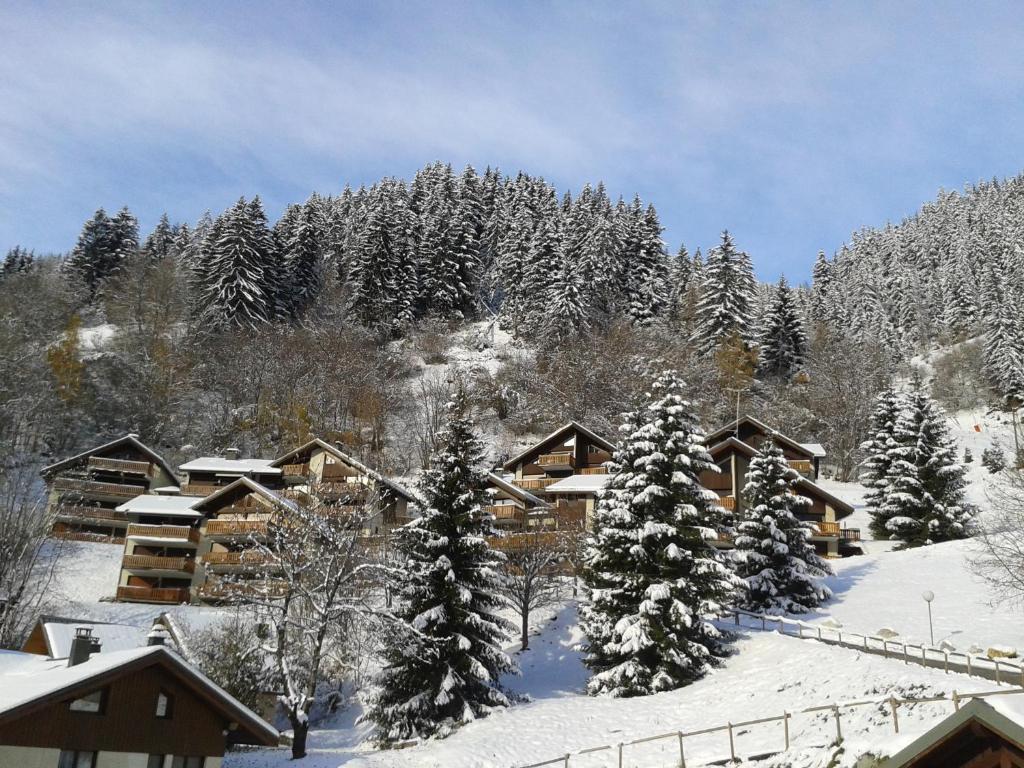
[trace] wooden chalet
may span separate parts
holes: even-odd
[[[148,768],[219,768],[228,743],[275,746],[280,738],[276,730],[174,653],[159,645],[101,653],[88,627],[82,627],[68,659],[54,659],[32,654],[0,650],[0,765],[30,768],[107,768],[113,766]]]
[[[870,763],[878,768],[1024,768],[1024,708],[1017,694],[971,700],[887,759]]]
[[[508,473],[506,480],[546,501],[554,511],[554,520],[558,523],[579,524],[590,520],[598,495],[609,479],[605,465],[611,458],[615,448],[611,442],[576,422],[569,422],[505,463],[502,468]]]
[[[48,506],[55,519],[51,533],[56,537],[82,540],[120,542],[124,540],[129,520],[118,508],[120,504],[141,494],[151,493],[158,488],[178,488],[178,481],[172,469],[160,455],[139,441],[137,434],[129,434],[46,467],[41,472],[48,485]]]
[[[800,472],[800,466],[793,466],[794,462],[803,462],[807,459],[790,459],[790,465],[801,474],[795,493],[811,500],[811,505],[800,516],[806,521],[812,523],[814,532],[811,539],[820,555],[835,557],[859,553],[860,530],[843,527],[842,521],[854,512],[853,506],[830,493],[807,477],[808,473],[816,475],[818,466],[811,464],[807,474]],[[716,430],[712,435],[718,435],[718,442],[710,445],[709,452],[719,468],[719,473],[708,471],[701,474],[701,485],[718,494],[721,505],[734,520],[742,519],[744,512],[743,488],[746,484],[750,461],[759,454],[758,447],[735,436],[735,431]],[[769,431],[770,438],[779,445],[795,443],[790,438]],[[759,446],[764,439],[759,430],[744,433]]]
[[[316,499],[321,505],[354,506],[373,505],[376,513],[366,522],[366,535],[380,535],[397,526],[403,525],[412,519],[408,506],[417,502],[416,497],[406,489],[325,441],[316,438],[273,461],[269,465],[281,473],[283,487],[290,493],[303,494]]]
[[[753,447],[760,447],[764,440],[771,438],[782,450],[791,467],[807,479],[814,480],[819,478],[821,460],[826,457],[826,452],[819,443],[801,443],[781,433],[751,416],[742,416],[741,418],[720,427],[707,435],[704,442],[708,446],[714,446],[731,436]]]
[[[281,484],[281,469],[272,466],[272,460],[262,459],[242,459],[237,448],[226,449],[222,457],[200,457],[179,466],[179,471],[184,475],[184,481],[181,486],[181,494],[188,496],[206,497],[242,477],[248,477],[269,488],[278,488]]]
[[[501,530],[520,531],[549,524],[552,513],[551,506],[536,495],[493,473],[488,473],[487,482],[487,491],[490,497],[486,511],[493,515],[495,528]]]

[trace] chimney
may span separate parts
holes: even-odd
[[[238,460],[241,456],[241,450],[235,447],[231,447],[224,450],[224,458],[231,460]]]
[[[89,660],[91,654],[100,652],[101,646],[100,641],[92,636],[92,629],[89,627],[76,627],[75,632],[70,651],[68,662],[69,668]]]
[[[167,630],[163,626],[155,625],[147,636],[147,646],[165,646],[168,636]]]

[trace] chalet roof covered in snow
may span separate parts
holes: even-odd
[[[0,651],[0,723],[20,718],[52,703],[86,693],[123,675],[155,665],[164,667],[216,709],[238,724],[242,743],[275,746],[278,740],[277,731],[196,669],[162,646],[147,646],[128,650],[95,653],[86,661],[69,667],[67,661],[14,651]]]
[[[241,490],[248,492],[254,492],[276,505],[291,511],[295,511],[299,508],[293,501],[284,498],[249,477],[240,477],[235,481],[204,498],[195,499],[195,509],[200,512],[207,509],[215,507],[215,503],[219,501],[225,496],[229,496]]]
[[[503,465],[504,469],[511,470],[530,454],[552,441],[572,431],[578,432],[586,436],[594,443],[610,453],[614,452],[615,446],[609,441],[575,421],[571,421],[560,427],[542,439],[512,458]]]
[[[506,480],[494,473],[488,473],[488,481],[497,488],[501,490],[531,506],[547,506],[547,503],[533,494]]]
[[[549,493],[594,493],[605,488],[613,476],[606,474],[589,474],[587,475],[572,475],[547,486],[545,490]]]
[[[174,483],[178,483],[172,467],[158,454],[140,441],[137,434],[131,433],[98,446],[89,449],[83,452],[45,467],[41,470],[41,474],[46,477],[85,460],[92,456],[96,456],[126,446],[134,447],[149,458],[163,469]]]
[[[146,644],[146,630],[133,625],[102,622],[55,616],[43,615],[39,619],[29,636],[23,649],[27,652],[34,653],[37,646],[37,641],[45,647],[46,655],[52,658],[65,658],[69,655],[76,628],[87,627],[92,630],[92,636],[100,642],[103,652],[111,652],[138,648]]]
[[[197,504],[201,499],[197,497],[191,497],[175,495],[164,495],[144,494],[135,497],[117,507],[117,511],[132,514],[152,514],[198,518],[201,514],[193,509],[193,505]]]
[[[813,443],[801,443],[751,416],[743,416],[722,426],[707,434],[705,438],[705,445],[712,446],[730,436],[735,436],[736,431],[746,425],[752,426],[758,431],[766,435],[771,435],[775,440],[788,446],[793,450],[803,454],[810,458],[822,458],[827,454],[821,444]]]
[[[259,459],[229,459],[221,457],[200,457],[179,466],[179,470],[186,472],[208,472],[229,475],[243,475],[254,474],[281,475],[281,469],[271,466],[273,460]]]
[[[296,457],[307,453],[316,448],[321,449],[351,468],[381,484],[400,497],[410,502],[418,502],[416,496],[399,484],[387,478],[380,473],[370,468],[358,460],[345,453],[335,446],[319,438],[314,438],[305,444],[296,448],[271,462],[272,466],[279,468],[290,462]]]

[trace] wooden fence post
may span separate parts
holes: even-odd
[[[838,705],[833,705],[833,710],[836,722],[837,745],[842,743],[843,739],[842,735],[840,717],[840,713]]]
[[[798,635],[800,639],[803,639],[803,627],[802,623],[798,623],[797,625],[798,629]]]
[[[783,717],[784,731],[785,749],[789,751],[790,745],[789,720],[790,716],[790,712],[785,712]]]
[[[883,640],[883,656],[888,659],[888,648],[887,650],[888,641],[884,639]]]
[[[971,656],[969,652],[966,656],[967,660],[967,673],[968,675],[972,675],[971,663]]]
[[[908,656],[907,645],[904,643],[903,645],[902,643],[904,660],[905,664],[909,664],[909,660]]]
[[[821,626],[817,627],[817,638],[819,641],[822,640],[822,631]]]
[[[730,721],[727,725],[729,741],[730,751],[731,760],[735,762],[736,758],[734,747],[733,727]]]
[[[565,756],[564,761],[564,766],[565,768],[569,768],[570,755],[568,752]]]
[[[899,723],[898,719],[897,708],[898,704],[894,697],[890,697],[889,701],[891,709],[895,733],[899,734]]]
[[[955,711],[959,711],[959,696],[955,688],[952,693],[952,698],[954,705]]]
[[[734,611],[735,621],[735,623],[738,627],[740,624],[740,613],[738,609]]]
[[[998,659],[994,659],[995,667],[995,673],[996,677],[995,678],[997,685],[1001,685],[1000,674],[1000,665]]]
[[[766,617],[762,614],[760,617],[762,625],[762,631],[766,631]]]
[[[946,674],[949,674],[949,656],[948,652],[944,651],[944,670]]]
[[[869,650],[868,638],[867,636],[863,636],[863,646],[865,651]]]
[[[684,751],[683,738],[683,734],[681,731],[677,732],[678,736],[680,758],[680,768],[686,768],[686,764]],[[621,763],[621,757],[620,760],[620,768],[622,768]]]

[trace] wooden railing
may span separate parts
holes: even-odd
[[[58,518],[91,519],[126,523],[128,519],[127,514],[113,509],[80,505],[61,505],[57,507],[56,514]]]
[[[586,501],[569,501],[559,500],[555,506],[554,511],[559,521],[563,523],[578,523],[584,521],[586,517]]]
[[[160,603],[188,603],[190,599],[189,588],[154,588],[138,586],[118,586],[116,596],[118,600]]]
[[[72,478],[57,478],[54,482],[54,488],[59,491],[74,491],[86,494],[126,497],[133,497],[143,494],[146,490],[145,486],[122,484],[108,483]]]
[[[271,580],[258,580],[239,582],[235,582],[215,580],[208,580],[196,588],[197,596],[208,599],[235,599],[247,596],[256,596],[279,597],[287,593],[288,586],[286,582]]]
[[[840,531],[841,538],[845,541],[860,541],[861,538],[860,529],[854,528],[842,528]]]
[[[506,505],[489,505],[484,507],[484,511],[492,515],[498,520],[511,520],[522,519],[525,513],[525,509],[512,504]]]
[[[817,528],[819,532],[818,535],[823,536],[832,537],[840,535],[840,527],[838,523],[822,521],[813,523]]]
[[[543,490],[548,486],[558,481],[559,478],[543,478],[533,479],[523,478],[513,480],[514,484],[525,490]]]
[[[586,475],[604,475],[608,473],[606,467],[602,466],[592,466],[590,467],[584,467],[579,469],[579,474]]]
[[[206,497],[221,489],[221,486],[209,484],[203,484],[189,483],[181,486],[180,491],[180,495],[187,496]]]
[[[111,536],[106,534],[84,531],[71,530],[64,527],[62,523],[57,523],[51,531],[50,536],[55,539],[116,544],[124,544],[124,539],[123,535],[117,535]]]
[[[488,537],[488,543],[494,549],[507,552],[535,548],[559,548],[563,543],[564,539],[559,532],[551,531],[542,531],[540,532],[514,533],[504,536]]]
[[[281,467],[282,473],[283,476],[302,477],[307,477],[310,473],[310,466],[308,462],[306,463],[290,464],[286,464]]]
[[[206,523],[206,536],[266,536],[268,532],[268,521],[252,520],[211,520]]]
[[[212,551],[202,556],[202,561],[210,565],[262,565],[272,561],[268,553],[257,550],[245,550],[241,551]]]
[[[139,555],[124,555],[122,562],[122,567],[129,570],[138,569],[146,569],[180,571],[193,573],[195,565],[193,559],[182,557]]]
[[[147,462],[101,457],[89,457],[88,464],[90,468],[107,471],[111,471],[145,475],[149,474],[151,464]]]
[[[192,543],[199,543],[199,530],[188,526],[162,525],[130,524],[127,531],[128,537],[140,537],[177,540],[184,539]]]
[[[718,503],[722,508],[726,510],[731,511],[735,510],[736,506],[736,500],[734,496],[727,496],[719,498]]]
[[[323,482],[316,485],[313,490],[314,495],[324,498],[339,498],[348,496],[355,498],[365,496],[370,489],[367,485],[361,483],[345,482]]]
[[[551,454],[543,454],[538,457],[537,464],[541,466],[565,466],[572,467],[575,463],[575,455],[566,453],[555,453]]]
[[[789,467],[802,474],[810,474],[812,470],[812,462],[808,460],[789,460],[788,463]]]

